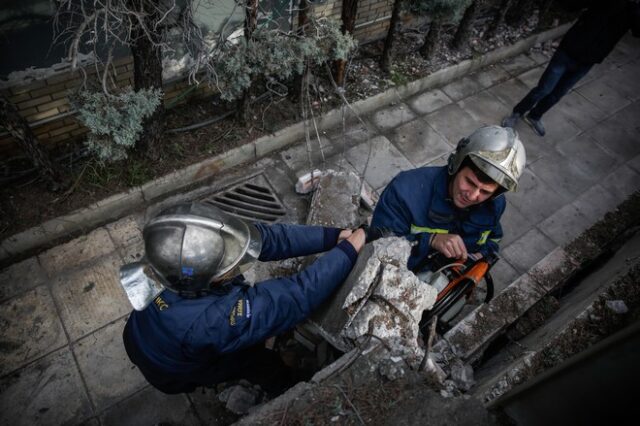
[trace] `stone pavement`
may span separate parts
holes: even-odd
[[[160,423],[193,424],[219,424],[221,420],[213,392],[168,396],[151,389],[127,358],[120,337],[130,307],[117,281],[117,269],[123,263],[140,257],[142,250],[140,229],[147,217],[170,203],[211,193],[215,188],[209,187],[173,197],[144,211],[94,230],[88,234],[0,271],[0,354],[0,424],[24,425],[45,424],[131,425]],[[508,194],[508,207],[502,221],[505,233],[501,260],[492,271],[498,292],[558,246],[565,245],[640,187],[640,41],[626,36],[604,63],[595,67],[581,83],[544,117],[548,135],[540,139],[523,122],[516,127],[527,148],[528,162],[519,193]],[[461,78],[445,86],[397,101],[357,121],[350,117],[345,128],[326,132],[307,149],[304,141],[239,170],[229,172],[216,181],[217,187],[250,174],[265,176],[289,211],[283,220],[304,222],[309,198],[293,194],[294,179],[312,167],[355,170],[379,193],[398,171],[426,165],[442,165],[459,139],[483,124],[496,124],[536,82],[549,58],[539,54],[526,54]]]

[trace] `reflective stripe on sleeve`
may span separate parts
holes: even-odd
[[[422,227],[412,224],[410,228],[410,233],[413,234],[423,233],[440,234],[448,234],[450,230],[436,228]]]
[[[482,245],[486,243],[489,235],[490,235],[491,231],[492,230],[487,230],[482,232],[478,241],[477,242],[478,245]]]

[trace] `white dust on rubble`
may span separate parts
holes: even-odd
[[[388,349],[391,357],[401,357],[414,369],[418,368],[424,356],[424,349],[418,344],[419,324],[423,311],[432,307],[435,302],[437,292],[433,287],[421,281],[405,267],[412,247],[406,239],[394,237],[374,241],[374,252],[368,260],[366,266],[343,305],[343,309],[355,316],[343,331],[342,336],[357,342],[364,342],[373,338]]]

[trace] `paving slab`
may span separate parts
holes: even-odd
[[[16,373],[0,379],[0,424],[18,426],[78,424],[91,415],[91,405],[85,391],[71,352],[66,347],[37,361]]]
[[[371,116],[371,120],[376,127],[381,130],[387,130],[412,120],[416,117],[407,104],[399,103],[398,104],[379,110]]]
[[[640,66],[636,66],[635,64],[629,64],[623,67],[615,69],[603,76],[601,80],[605,85],[610,87],[625,98],[634,101],[640,99],[640,80],[638,76],[640,72]]]
[[[630,168],[626,166],[621,166],[601,181],[600,184],[603,188],[611,193],[616,199],[619,205],[621,203],[634,192],[640,190],[640,175]]]
[[[636,101],[613,114],[609,119],[614,123],[625,129],[632,134],[637,136],[640,135],[640,120],[637,118],[640,117],[640,101]]]
[[[437,111],[427,115],[423,118],[453,146],[456,146],[460,139],[466,137],[482,125],[479,121],[475,120],[471,115],[464,110],[457,104],[452,104],[442,108]]]
[[[466,112],[471,115],[474,120],[482,125],[500,125],[503,118],[511,113],[511,109],[497,99],[489,91],[483,91],[472,96],[466,98],[458,102],[458,105]]]
[[[71,340],[73,341],[129,313],[132,308],[119,282],[118,271],[122,263],[118,256],[113,254],[103,258],[96,264],[77,270],[70,274],[57,276],[51,283],[52,292],[59,307],[62,320]]]
[[[143,219],[143,215],[131,215],[105,226],[125,263],[134,262],[140,260],[144,253],[144,243],[142,235]]]
[[[545,137],[541,137],[532,129],[530,125],[521,119],[516,126],[516,130],[518,131],[522,138],[532,142],[538,143],[543,141],[550,145],[554,145],[561,141],[571,138],[579,134],[581,130],[566,118],[552,109],[541,118],[546,131]]]
[[[564,197],[566,203],[572,202],[576,198],[596,181],[591,174],[579,167],[572,157],[566,157],[555,151],[551,151],[548,155],[533,163],[529,166],[533,173],[534,173],[549,185],[559,194]]]
[[[593,137],[602,148],[615,154],[619,162],[624,162],[636,155],[640,154],[640,144],[638,144],[638,136],[619,124],[615,116],[605,120],[595,127],[586,132],[588,136]]]
[[[595,126],[601,121],[606,118],[609,114],[598,107],[586,98],[576,91],[572,91],[564,96],[558,104],[549,112],[555,114],[559,114],[567,119],[581,130],[587,130]]]
[[[618,198],[611,194],[611,192],[604,189],[601,185],[598,184],[591,187],[576,199],[572,204],[584,216],[593,224],[604,217],[606,213],[615,209],[619,203]]]
[[[551,58],[551,53],[544,53],[537,51],[529,51],[527,54],[535,63],[540,64],[545,64],[549,62]]]
[[[100,256],[105,255],[114,251],[115,247],[106,229],[104,228],[99,228],[86,235],[82,236],[71,241],[53,248],[42,253],[38,257],[41,264],[51,277],[67,269],[77,267]]]
[[[502,258],[493,266],[490,273],[494,281],[494,297],[500,293],[521,275],[511,266],[505,258]]]
[[[526,167],[528,167],[532,164],[548,154],[553,149],[553,145],[544,138],[541,138],[533,133],[529,127],[523,124],[519,123],[514,130],[516,131],[526,150]]]
[[[337,152],[341,152],[344,148],[353,146],[370,139],[375,136],[377,130],[363,118],[363,121],[357,120],[346,121],[343,126],[342,122],[337,126],[328,130],[324,134],[332,140]]]
[[[503,231],[503,237],[500,244],[503,247],[507,246],[514,241],[523,235],[526,231],[535,225],[516,208],[509,203],[510,197],[511,194],[505,194],[507,199],[507,207],[500,221]]]
[[[531,69],[519,75],[518,75],[517,79],[524,83],[530,90],[537,86],[540,78],[544,72],[546,67],[544,66],[538,66]]]
[[[443,155],[452,151],[453,147],[426,122],[420,119],[417,119],[400,126],[393,130],[389,137],[394,144],[411,163],[415,166],[420,166],[433,161]]]
[[[548,185],[529,169],[525,170],[519,181],[519,187],[518,192],[508,193],[508,198],[511,204],[530,220],[533,225],[545,219],[566,204],[565,200]],[[539,201],[544,199],[544,203]]]
[[[579,93],[604,111],[613,112],[623,108],[632,102],[623,95],[613,88],[605,83],[601,77],[585,84],[575,89]]]
[[[532,58],[525,54],[520,54],[508,60],[501,62],[500,65],[503,69],[509,73],[514,76],[518,75],[531,68],[536,66],[537,64]]]
[[[628,161],[627,164],[628,166],[637,172],[639,172],[640,174],[640,155],[639,155],[634,158]]]
[[[427,114],[437,110],[447,105],[451,104],[454,101],[446,95],[441,89],[435,89],[430,91],[422,93],[410,99],[407,103],[413,110],[420,114]]]
[[[364,174],[364,179],[370,184],[373,189],[378,190],[387,185],[395,175],[402,171],[415,168],[402,154],[398,149],[394,147],[388,139],[383,136],[377,136],[367,143],[361,144],[348,150],[345,155],[347,159],[356,169],[360,175]]]
[[[275,191],[286,208],[286,214],[278,221],[285,222],[301,223],[307,215],[309,205],[309,201],[306,197],[302,197],[295,192],[295,181],[292,179],[284,162],[279,160],[269,164],[267,167],[264,167],[264,175],[268,181],[273,187]],[[326,165],[330,167],[329,160]]]
[[[42,285],[21,295],[8,300],[0,304],[0,323],[2,327],[0,334],[0,352],[2,359],[0,366],[0,377],[68,343],[52,297],[47,286]]]
[[[5,299],[9,298],[38,286],[46,281],[46,275],[43,269],[40,265],[36,257],[33,257],[12,265],[0,271],[0,301],[4,301]]]
[[[536,228],[532,228],[520,238],[501,251],[501,255],[506,259],[509,264],[515,268],[518,273],[525,273],[534,265],[543,258],[557,246],[556,244]]]
[[[335,153],[335,148],[328,137],[322,136],[318,139],[313,132],[308,142],[305,140],[300,141],[290,148],[285,150],[280,153],[282,159],[292,171],[304,173],[315,168],[323,168],[327,158]]]
[[[592,223],[587,217],[580,213],[579,209],[573,204],[568,204],[557,211],[547,219],[538,224],[538,228],[558,246],[564,246],[573,240],[584,231],[590,227]]]
[[[560,142],[556,146],[557,150],[583,170],[587,174],[591,177],[592,182],[597,181],[612,172],[616,164],[616,158],[612,155],[604,150],[598,145],[596,140],[584,133],[573,138]]]
[[[122,332],[127,318],[122,318],[77,341],[72,347],[90,396],[98,412],[121,400],[146,386],[147,382],[139,371],[130,361],[126,353],[122,339]]]
[[[511,77],[509,73],[499,66],[491,65],[492,66],[485,67],[479,71],[468,76],[473,79],[479,83],[481,87],[486,88],[493,86],[499,83],[507,80]]]
[[[498,100],[502,102],[511,110],[530,90],[523,82],[515,78],[513,78],[504,82],[494,86],[488,89]]]
[[[194,412],[185,394],[171,395],[164,394],[150,387],[148,387],[142,391],[108,409],[100,415],[100,422],[102,426],[128,426],[151,425],[168,425],[195,426],[201,424]]]
[[[472,95],[478,92],[483,89],[483,86],[476,80],[470,77],[466,76],[449,83],[440,89],[450,98],[455,101],[458,101],[462,99]]]

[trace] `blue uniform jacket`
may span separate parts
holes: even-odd
[[[503,234],[499,220],[505,209],[506,201],[502,195],[466,209],[457,208],[449,197],[449,175],[446,167],[425,167],[399,173],[384,190],[374,211],[371,226],[389,229],[397,235],[406,237],[411,241],[417,241],[408,262],[408,269],[415,269],[430,253],[429,239],[432,233],[453,233],[461,236],[469,253],[479,252],[486,256],[489,252],[497,253],[499,249],[498,244]]]
[[[250,287],[241,275],[219,288],[215,294],[195,299],[185,299],[166,289],[144,311],[133,311],[126,324],[123,336],[128,355],[151,384],[168,393],[190,392],[200,385],[210,385],[230,379],[220,360],[229,360],[225,355],[247,348],[285,331],[309,316],[346,278],[352,268],[357,256],[354,248],[346,240],[335,246],[340,229],[280,224],[271,226],[256,224],[262,236],[261,261],[277,260],[322,252],[336,246],[304,270],[292,276],[264,281]]]

